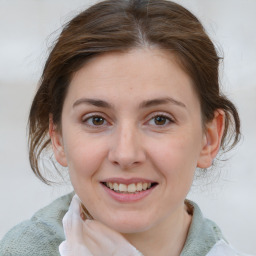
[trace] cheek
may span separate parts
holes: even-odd
[[[184,136],[172,137],[166,138],[160,143],[151,142],[153,143],[149,148],[152,161],[158,170],[165,178],[167,183],[172,182],[175,188],[187,184],[191,184],[197,164],[197,160],[199,156],[199,149],[197,140],[190,136],[182,135]]]
[[[83,136],[78,136],[75,138],[71,136],[66,148],[66,153],[70,175],[72,183],[82,183],[84,179],[86,181],[91,180],[93,176],[100,168],[105,158],[106,154],[106,146],[104,142],[100,140],[96,140],[91,138],[87,136],[81,137]],[[73,184],[74,186],[77,184]]]

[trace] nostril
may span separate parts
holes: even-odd
[[[114,161],[112,162],[114,166],[120,166],[120,168],[124,169],[128,169],[136,166],[140,164],[140,162],[138,161],[134,162],[130,161],[125,162],[123,161],[117,162],[119,161]]]

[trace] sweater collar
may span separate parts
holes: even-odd
[[[197,204],[191,201],[187,200],[185,202],[189,210],[193,215],[187,238],[184,247],[180,256],[195,256],[193,255],[201,256],[205,256],[217,242],[223,238],[222,234],[218,226],[213,222],[203,217],[202,213]]]

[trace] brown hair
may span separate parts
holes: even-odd
[[[61,128],[61,116],[64,99],[73,74],[80,69],[87,60],[105,52],[118,51],[127,51],[133,48],[139,48],[154,46],[172,52],[177,58],[183,68],[191,78],[200,101],[203,120],[204,124],[213,119],[215,110],[222,109],[225,113],[225,130],[221,145],[223,150],[231,148],[238,142],[240,134],[240,122],[236,108],[227,98],[220,93],[218,71],[220,59],[212,42],[209,38],[199,20],[191,13],[181,6],[170,1],[160,0],[108,0],[96,4],[81,13],[66,24],[50,54],[44,68],[39,87],[32,104],[29,117],[29,157],[31,166],[35,174],[45,183],[50,183],[40,172],[38,161],[42,152],[50,145],[49,130],[49,114],[53,119],[53,123]]]

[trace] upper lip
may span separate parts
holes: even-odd
[[[114,183],[123,184],[129,185],[127,184],[138,183],[158,183],[155,181],[151,180],[142,178],[138,178],[136,177],[127,179],[125,178],[114,177],[112,178],[105,179],[100,182],[105,183],[110,182]]]

